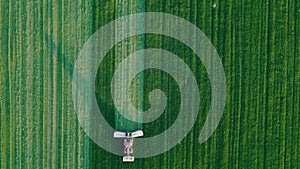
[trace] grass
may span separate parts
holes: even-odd
[[[217,7],[212,9],[213,1],[156,0],[146,1],[144,8],[137,7],[135,3],[129,4],[110,0],[56,1],[37,0],[9,1],[0,0],[0,91],[0,168],[204,168],[300,168],[300,113],[300,84],[299,55],[300,45],[299,25],[300,3],[295,0],[269,1],[234,0],[224,1],[216,0]],[[130,164],[124,164],[119,157],[111,154],[100,148],[88,138],[78,124],[71,95],[73,66],[80,50],[89,37],[102,26],[121,16],[120,9],[123,5],[124,14],[146,11],[169,13],[186,19],[201,29],[213,43],[221,58],[227,78],[227,94],[225,111],[218,128],[207,142],[199,145],[198,138],[210,106],[210,85],[204,66],[185,45],[171,38],[149,34],[128,39],[131,43],[136,42],[140,44],[127,52],[131,53],[141,48],[163,48],[179,55],[189,66],[196,77],[200,89],[201,103],[197,122],[187,137],[173,149],[158,156],[138,160]],[[180,104],[178,87],[169,75],[157,70],[149,70],[138,75],[132,87],[139,99],[135,100],[137,106],[144,110],[150,107],[147,99],[148,93],[157,87],[165,91],[169,101],[166,110],[160,118],[153,122],[142,126],[147,136],[153,136],[167,129],[174,121]],[[105,58],[97,73],[96,92],[98,103],[103,108],[104,116],[114,126],[129,122],[119,117],[111,101],[109,80],[121,58],[117,53],[121,49],[115,48]],[[137,83],[144,78],[144,86]],[[135,126],[141,127],[141,124],[129,124]]]

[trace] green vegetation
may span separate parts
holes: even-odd
[[[213,1],[209,0],[200,1],[172,0],[160,1],[154,0],[136,3],[123,0],[84,0],[80,1],[62,0],[47,1],[41,0],[6,1],[0,0],[0,143],[0,168],[123,168],[233,168],[300,168],[300,44],[300,3],[296,0],[268,1],[232,0],[226,1],[216,0],[217,7],[213,9]],[[129,54],[143,48],[163,48],[176,54],[187,63],[196,77],[200,89],[201,103],[197,123],[185,139],[170,151],[150,158],[138,159],[132,164],[123,163],[121,158],[103,150],[89,139],[79,125],[72,100],[72,79],[73,67],[79,52],[89,37],[102,26],[123,15],[143,11],[150,12],[165,12],[184,18],[199,27],[213,43],[220,56],[225,70],[227,82],[227,95],[225,111],[218,128],[207,142],[199,145],[198,138],[210,106],[210,84],[205,68],[190,49],[180,42],[168,37],[150,34],[132,37],[121,42],[124,47],[137,44],[125,53]],[[98,104],[110,124],[118,129],[128,126],[132,128],[143,128],[147,137],[156,135],[167,129],[174,121],[180,107],[180,92],[173,78],[162,71],[150,69],[138,75],[132,83],[131,89],[136,95],[134,103],[139,109],[147,110],[150,106],[147,98],[150,91],[157,88],[162,89],[168,98],[167,108],[160,118],[153,122],[142,125],[128,122],[118,114],[113,104],[110,91],[110,81],[116,67],[126,56],[120,56],[120,48],[116,47],[107,54],[98,71],[96,81],[96,93]],[[176,25],[171,25],[169,29],[176,29]]]

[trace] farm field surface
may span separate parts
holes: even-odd
[[[0,0],[0,168],[101,168],[105,169],[140,168],[147,169],[160,168],[165,169],[182,168],[186,169],[195,168],[300,168],[300,29],[300,3],[296,0],[267,1],[235,0],[222,1],[200,0],[131,1],[121,0],[84,0],[80,1],[64,0],[36,0],[10,1]],[[203,64],[193,51],[180,41],[163,35],[149,34],[138,35],[125,39],[108,52],[98,68],[95,83],[95,93],[98,104],[105,118],[111,126],[118,130],[128,130],[143,129],[146,137],[154,136],[167,130],[176,120],[180,107],[180,90],[174,79],[164,71],[152,69],[148,69],[137,75],[133,80],[130,87],[132,104],[139,110],[148,110],[151,106],[148,99],[149,93],[155,89],[161,89],[168,99],[165,111],[159,118],[152,122],[142,124],[129,121],[119,114],[114,105],[111,92],[111,80],[117,67],[129,54],[145,48],[161,48],[176,54],[188,65],[196,79],[199,87],[200,103],[198,116],[195,124],[189,134],[172,149],[160,155],[141,159],[136,159],[134,163],[123,163],[121,157],[105,151],[91,140],[80,126],[76,115],[72,98],[72,81],[75,62],[88,39],[101,27],[122,16],[143,12],[163,12],[180,17],[196,25],[208,38],[214,46],[222,62],[226,76],[226,100],[224,112],[218,127],[210,138],[201,144],[197,141],[208,114],[211,100],[211,91],[209,77]],[[117,36],[124,33],[121,27],[114,30]],[[143,30],[143,21],[136,25]],[[170,25],[168,29],[176,29],[176,25]],[[188,102],[194,104],[193,97]]]

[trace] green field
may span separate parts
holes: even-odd
[[[0,0],[0,154],[0,168],[102,168],[106,169],[137,168],[149,169],[156,168],[168,169],[179,168],[252,168],[300,168],[300,2],[296,0],[252,0],[230,0],[226,1],[196,0],[135,1],[117,0],[53,0],[31,0],[15,1]],[[174,79],[166,73],[158,70],[147,70],[137,76],[132,84],[131,89],[136,95],[132,101],[139,110],[148,110],[150,105],[147,99],[150,91],[158,88],[164,91],[168,99],[167,108],[160,118],[153,122],[145,124],[131,123],[119,115],[113,104],[110,92],[110,81],[116,67],[128,54],[144,48],[162,48],[177,54],[191,69],[197,80],[201,98],[200,110],[196,123],[187,137],[171,150],[154,157],[138,159],[133,163],[123,163],[121,157],[108,153],[90,140],[78,123],[72,99],[72,78],[74,65],[81,49],[90,36],[101,27],[121,16],[145,11],[150,12],[163,12],[175,15],[190,21],[203,31],[215,47],[221,59],[226,76],[226,102],[224,114],[218,127],[209,140],[202,144],[197,141],[209,110],[211,95],[209,79],[204,66],[191,50],[179,41],[165,36],[150,34],[134,36],[119,43],[126,48],[126,52],[116,45],[107,55],[101,64],[97,73],[95,91],[98,103],[107,121],[116,129],[128,129],[143,128],[146,137],[154,136],[166,130],[175,120],[180,107],[180,91]],[[177,25],[170,25],[170,29],[174,29]],[[213,8],[214,1],[217,6]]]

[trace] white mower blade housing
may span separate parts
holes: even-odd
[[[138,130],[136,131],[131,133],[131,138],[134,138],[143,136],[143,131],[142,130]]]
[[[132,156],[124,156],[123,158],[123,162],[134,162],[134,157]]]
[[[125,138],[126,137],[126,133],[125,132],[115,131],[114,134],[114,138]]]

